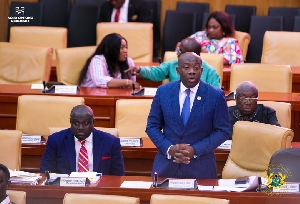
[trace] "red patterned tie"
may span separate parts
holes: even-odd
[[[85,144],[86,140],[82,140],[84,141],[80,141],[81,145],[80,152],[79,151],[78,166],[78,172],[87,172],[89,171],[88,162],[88,155],[87,150],[85,146]]]
[[[119,8],[116,12],[114,19],[114,22],[119,22],[120,10]]]

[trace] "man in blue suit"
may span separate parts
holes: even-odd
[[[190,52],[186,52],[179,57],[177,72],[180,77],[180,81],[175,81],[159,87],[153,100],[147,123],[146,132],[158,149],[158,151],[153,164],[152,175],[157,172],[159,177],[180,178],[208,179],[217,177],[215,156],[213,150],[230,137],[230,122],[228,110],[223,91],[208,84],[200,80],[202,69],[202,60],[197,54]]]
[[[87,156],[86,160],[86,171],[102,173],[104,175],[124,175],[124,163],[120,143],[120,139],[110,134],[94,129],[94,115],[92,109],[85,105],[78,105],[73,108],[70,115],[71,128],[66,129],[59,132],[55,133],[48,137],[47,143],[40,167],[40,172],[43,173],[47,171],[58,173],[67,174],[81,170],[81,163],[79,162],[82,158],[80,154],[82,154],[81,149],[83,145]],[[82,144],[83,140],[85,144]]]

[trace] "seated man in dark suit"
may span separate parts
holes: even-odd
[[[234,106],[229,107],[229,111],[232,128],[234,124],[238,121],[246,121],[257,122],[274,125],[279,126],[280,126],[277,119],[276,112],[275,110],[262,104],[257,104],[258,96],[258,89],[255,84],[249,81],[244,81],[237,87],[236,92],[236,105]]]
[[[10,185],[10,173],[8,169],[5,165],[1,164],[0,165],[0,197],[0,203],[3,204],[16,204],[13,202],[11,202],[9,197],[6,192]]]
[[[110,0],[105,2],[104,2],[101,7],[100,16],[100,22],[151,22],[151,15],[150,11],[147,6],[146,2],[143,0]]]
[[[59,132],[55,133],[48,137],[47,143],[40,167],[40,172],[43,173],[46,171],[58,173],[69,174],[72,172],[83,171],[97,172],[106,175],[124,175],[124,163],[120,143],[120,139],[110,134],[94,129],[94,115],[92,109],[85,105],[78,105],[73,108],[70,115],[71,128],[66,129]]]

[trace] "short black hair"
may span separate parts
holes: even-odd
[[[10,179],[10,173],[8,168],[4,165],[0,163],[0,170],[2,170],[6,176],[6,178],[7,180],[5,181],[9,181]]]

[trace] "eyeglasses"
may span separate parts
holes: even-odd
[[[239,97],[240,102],[244,103],[248,101],[251,103],[253,103],[257,101],[258,99],[258,97],[254,98],[253,98]]]

